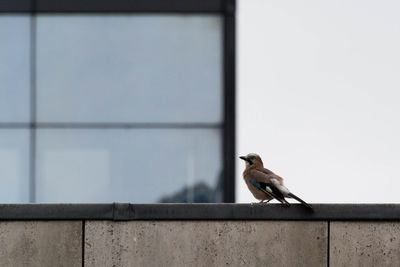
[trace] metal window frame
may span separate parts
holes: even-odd
[[[123,12],[152,12],[150,13],[159,12],[163,13],[168,12],[178,13],[176,12],[191,13],[223,13],[231,9],[232,4],[235,5],[234,0],[69,0],[59,0],[55,1],[51,0],[2,0],[0,3],[0,12],[49,12],[54,13],[58,12],[62,13],[75,12],[79,13],[102,12],[108,13]]]
[[[235,202],[235,116],[235,26],[236,0],[118,0],[2,0],[0,4],[0,14],[21,13],[28,13],[32,15],[31,24],[31,57],[30,61],[31,75],[31,123],[0,123],[0,128],[30,128],[31,135],[30,146],[30,201],[35,203],[35,176],[36,128],[61,128],[65,127],[78,128],[108,128],[112,127],[127,128],[167,128],[212,128],[222,126],[223,136],[222,144],[223,158],[223,202],[230,203]],[[223,124],[207,125],[193,123],[185,125],[181,124],[168,123],[148,124],[122,123],[121,124],[105,123],[92,124],[88,123],[77,123],[73,124],[63,123],[36,123],[36,71],[35,66],[36,58],[36,21],[34,16],[39,13],[160,13],[221,14],[223,18]]]

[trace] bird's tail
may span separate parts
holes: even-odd
[[[300,198],[293,194],[294,193],[289,193],[288,196],[295,199],[305,206],[306,207],[312,210],[313,210],[312,206],[307,203]]]
[[[291,204],[284,199],[284,198],[280,199],[276,199],[279,201],[283,204],[284,204],[289,207],[290,205]]]

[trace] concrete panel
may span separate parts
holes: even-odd
[[[99,267],[104,266],[240,266],[308,266],[318,267],[327,265],[327,222],[271,221],[143,221],[116,222],[106,221],[87,221],[85,231],[85,266]]]
[[[388,222],[331,222],[330,229],[330,266],[360,266],[364,267],[373,266],[400,266],[400,223]]]
[[[25,266],[50,267],[59,267],[63,266],[70,267],[82,265],[82,221],[9,221],[0,223],[0,266],[27,267]]]

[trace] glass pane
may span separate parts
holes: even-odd
[[[37,21],[37,77],[38,121],[43,122],[200,122],[209,123],[220,122],[222,118],[222,23],[220,15],[39,15]]]
[[[15,15],[0,15],[0,122],[29,122],[29,112],[30,66],[30,20],[29,16]]]
[[[25,129],[0,129],[0,203],[8,203],[29,202],[29,130]]]
[[[126,202],[157,202],[161,201],[174,202],[217,202],[221,200],[221,193],[220,182],[222,176],[221,133],[218,129],[201,130],[189,129],[182,130],[166,129],[161,130],[153,129],[136,129],[132,130],[112,129],[99,130],[95,129],[45,129],[37,131],[37,202],[111,202],[115,201]]]

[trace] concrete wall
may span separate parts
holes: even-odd
[[[0,222],[0,266],[20,266],[22,267],[31,266],[50,267],[61,266],[69,267],[82,266],[82,221],[8,221],[6,222]]]
[[[156,266],[329,266],[344,266],[400,266],[400,222],[385,222],[295,221],[132,221],[119,222],[111,221],[81,221],[0,221],[0,266]]]
[[[267,263],[271,266],[326,266],[327,256],[327,222],[296,222],[230,221],[217,222],[213,221],[169,221],[165,222],[149,221],[133,221],[117,223],[102,221],[92,221],[86,223],[85,244],[85,261],[87,266],[150,266],[209,266],[263,266]]]

